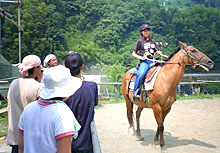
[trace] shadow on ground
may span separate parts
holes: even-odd
[[[192,144],[192,145],[201,146],[209,148],[216,148],[217,146],[210,144],[207,143],[203,141],[198,140],[194,138],[190,139],[180,139],[182,138],[172,136],[170,132],[165,132],[164,135],[165,143],[167,148],[171,148],[180,146],[184,146]],[[141,144],[145,146],[152,145],[154,145],[154,137],[156,133],[157,132],[153,130],[143,129],[142,128],[141,133],[144,138],[144,142],[143,140]]]

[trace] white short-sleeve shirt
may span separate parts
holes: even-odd
[[[57,149],[56,140],[66,136],[72,135],[72,136],[76,137],[80,128],[79,124],[76,120],[74,115],[72,112],[65,103],[61,102],[62,103],[47,103],[49,104],[42,103],[38,100],[27,105],[24,110],[20,118],[19,123],[19,131],[24,133],[24,153],[56,153]]]

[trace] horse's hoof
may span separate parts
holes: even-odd
[[[135,133],[133,128],[131,127],[128,128],[128,133],[133,136],[134,136]]]
[[[168,151],[166,147],[164,146],[162,147],[161,148],[161,153],[168,153]]]
[[[156,145],[155,143],[154,148],[156,149],[160,149],[161,148],[160,145]]]
[[[139,135],[140,136],[136,136],[136,141],[143,141],[144,139],[144,137],[143,137]]]
[[[159,143],[159,141],[154,141],[155,146],[161,145]]]

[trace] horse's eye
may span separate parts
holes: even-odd
[[[194,53],[198,52],[195,50],[190,51],[193,53]]]

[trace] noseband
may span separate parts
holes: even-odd
[[[194,70],[197,66],[201,66],[202,65],[198,63],[202,60],[200,59],[202,59],[207,56],[204,54],[200,57],[198,59],[195,57],[189,54],[188,49],[187,50],[183,49],[180,50],[184,53],[184,65],[189,66],[191,66]],[[186,57],[188,57],[192,60],[194,60],[196,61],[191,63],[193,64],[187,64],[186,61]]]

